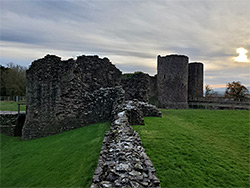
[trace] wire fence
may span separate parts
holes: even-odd
[[[26,101],[26,97],[24,96],[0,96],[0,100],[3,101],[10,101],[21,102],[25,102]]]

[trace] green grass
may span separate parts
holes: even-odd
[[[104,135],[109,128],[109,123],[103,123],[84,127],[66,132],[56,135],[29,141],[21,141],[20,138],[9,137],[5,135],[1,134],[1,175],[0,173],[1,183],[0,187],[90,187],[93,174],[96,167]]]
[[[17,102],[7,101],[0,101],[0,111],[18,111],[18,104]],[[20,109],[21,111],[25,111],[26,110],[26,106],[24,105],[20,105]],[[26,103],[20,102],[21,104],[25,104]]]
[[[145,118],[146,126],[134,126],[134,129],[140,134],[145,150],[153,162],[162,187],[250,187],[250,111],[232,111],[228,110],[224,111],[202,110],[162,110],[163,116],[162,118],[151,117]]]

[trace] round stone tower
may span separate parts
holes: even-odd
[[[203,97],[203,64],[199,62],[193,62],[188,65],[189,72],[188,75],[188,100],[196,100]]]
[[[158,99],[159,107],[165,108],[180,109],[187,108],[188,106],[188,57],[183,55],[169,55],[164,57],[158,56],[157,75],[157,85]]]

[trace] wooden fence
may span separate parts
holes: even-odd
[[[250,110],[250,101],[249,99],[239,100],[231,99],[229,98],[216,97],[212,98],[202,98],[194,100],[190,100],[188,101],[189,105],[189,108],[196,109],[237,109],[246,110]]]

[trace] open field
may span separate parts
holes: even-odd
[[[145,150],[153,162],[162,187],[250,187],[250,111],[238,111],[190,110],[162,110],[163,114],[162,118],[149,117],[145,119],[146,126],[134,126],[134,129],[140,134]]]
[[[132,126],[140,134],[145,150],[153,162],[162,187],[250,187],[250,111],[232,111],[228,110],[224,111],[206,110],[162,110],[163,116],[162,118],[151,117],[145,118],[146,126]],[[44,138],[28,141],[22,141],[18,138],[9,137],[1,134],[1,167],[0,176],[1,182],[0,187],[89,187],[97,162],[105,131],[109,129],[109,123],[104,123],[85,127]]]
[[[18,111],[18,104],[17,102],[5,101],[0,101],[0,111]],[[25,111],[26,110],[26,106],[25,105],[21,105],[20,108],[21,111]],[[20,102],[21,104],[25,104],[24,102]]]
[[[18,138],[9,137],[1,134],[1,175],[0,173],[1,183],[0,187],[90,187],[93,174],[96,167],[105,131],[109,129],[109,123],[103,123],[84,127],[52,136],[28,141],[22,141]]]

